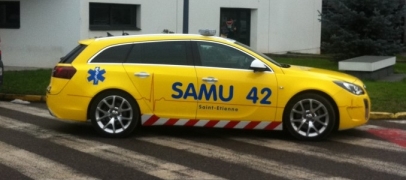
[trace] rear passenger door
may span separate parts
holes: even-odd
[[[142,99],[151,107],[151,112],[142,112],[145,114],[155,115],[161,118],[176,118],[180,119],[184,118],[191,119],[195,118],[197,102],[192,96],[187,96],[193,91],[194,86],[197,82],[195,69],[192,63],[192,58],[190,41],[161,41],[157,42],[135,43],[124,66],[127,73],[136,88],[142,96]]]

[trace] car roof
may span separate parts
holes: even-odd
[[[124,43],[141,42],[155,41],[166,40],[193,40],[214,41],[226,43],[233,43],[236,41],[235,40],[214,36],[206,36],[195,34],[144,34],[142,35],[136,35],[118,36],[104,37],[91,39],[87,39],[79,41],[80,44],[88,45],[95,42],[105,44],[120,44]]]

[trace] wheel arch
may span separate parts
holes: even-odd
[[[298,93],[291,97],[287,103],[286,104],[283,110],[283,117],[285,116],[285,112],[288,104],[291,103],[292,100],[298,96],[305,94],[316,94],[324,97],[325,98],[332,104],[335,114],[337,117],[336,121],[334,125],[333,131],[337,131],[340,123],[340,116],[337,104],[331,96],[324,92],[317,90],[306,90]]]
[[[94,96],[93,97],[88,105],[87,110],[87,116],[86,114],[87,119],[90,119],[90,110],[91,106],[96,98],[102,94],[109,92],[119,92],[124,93],[131,97],[137,105],[138,111],[141,115],[141,109],[140,109],[138,101],[129,93],[128,92],[121,89],[113,88],[109,89],[106,89],[102,91],[99,92]]]

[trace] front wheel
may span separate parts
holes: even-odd
[[[90,118],[92,123],[94,127],[101,135],[109,137],[124,137],[129,135],[134,129],[138,123],[140,116],[139,109],[136,103],[132,97],[122,92],[116,91],[112,92],[106,92],[99,95],[95,98],[91,105],[90,110]]]
[[[285,108],[283,120],[284,126],[293,137],[303,140],[318,140],[324,138],[331,133],[334,128],[336,121],[336,117],[334,109],[330,101],[329,101],[324,97],[317,94],[309,93],[300,95],[292,99]]]

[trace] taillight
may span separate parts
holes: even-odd
[[[75,68],[70,66],[71,67],[67,66],[56,66],[53,71],[52,76],[53,77],[57,78],[70,79],[73,77],[76,72],[76,69]]]

